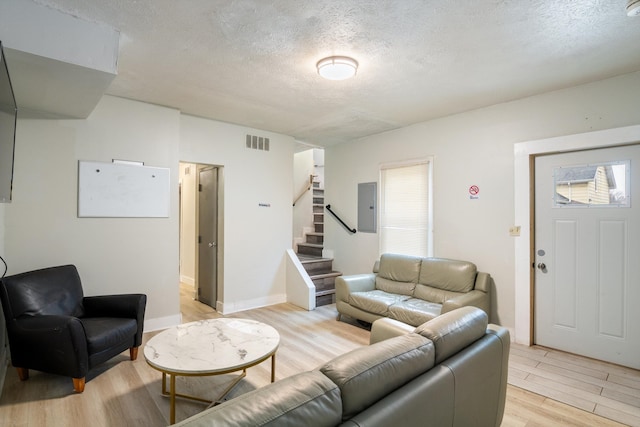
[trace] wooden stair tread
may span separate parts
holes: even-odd
[[[333,277],[337,277],[342,275],[342,273],[337,271],[329,271],[331,272],[322,273],[311,275],[308,276],[313,280],[314,279],[319,279]]]
[[[298,243],[298,246],[312,247],[315,248],[323,248],[323,244],[308,243],[304,242],[305,243]]]
[[[309,263],[320,262],[333,261],[333,259],[331,258],[327,258],[309,255],[303,254],[297,254],[299,259],[302,264]]]
[[[327,290],[321,291],[315,293],[316,297],[321,296],[330,295],[335,294],[335,289],[331,289]]]

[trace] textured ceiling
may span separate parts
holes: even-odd
[[[121,31],[118,75],[108,89],[109,94],[177,108],[185,113],[287,134],[301,141],[326,146],[460,112],[640,70],[640,17],[630,18],[625,15],[626,0],[311,0],[34,0],[41,4],[95,23],[109,25]],[[346,81],[325,81],[316,74],[315,65],[320,58],[333,55],[353,56],[360,64],[357,77]]]

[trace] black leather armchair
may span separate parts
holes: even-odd
[[[17,369],[20,380],[28,380],[30,369],[72,377],[75,391],[80,393],[84,390],[86,374],[89,370],[130,348],[130,359],[135,361],[142,339],[146,294],[133,294],[84,297],[80,278],[75,265],[66,265],[37,270],[10,276],[0,279],[0,299],[6,321],[12,363]]]

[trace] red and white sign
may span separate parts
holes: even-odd
[[[469,194],[472,196],[477,196],[480,190],[478,186],[477,185],[473,185],[469,187]]]

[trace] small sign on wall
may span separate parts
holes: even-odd
[[[471,185],[468,190],[470,200],[475,200],[479,199],[479,195],[480,189],[477,185]]]

